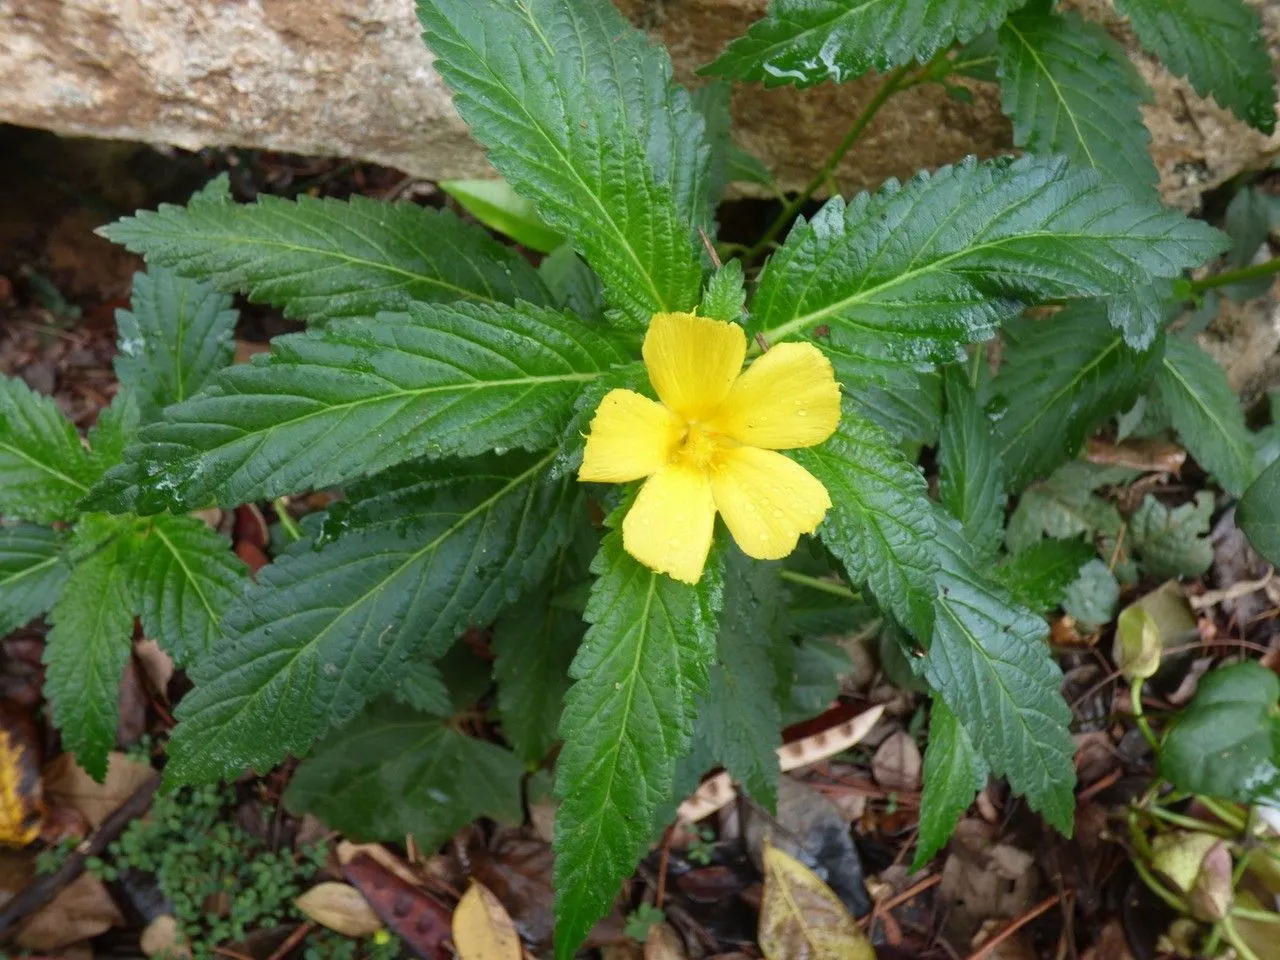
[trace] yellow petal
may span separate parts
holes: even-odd
[[[715,513],[710,483],[705,472],[695,467],[679,464],[664,468],[646,481],[623,522],[623,544],[627,552],[646,566],[687,583],[695,583],[700,579],[712,541]]]
[[[831,505],[827,491],[820,482],[802,467],[780,453],[746,446],[721,451],[710,475],[714,502],[739,547],[749,556],[759,559],[779,559],[789,555],[795,548],[800,535],[814,531]]]
[[[650,476],[666,465],[679,445],[684,429],[681,420],[662,405],[630,390],[613,389],[603,398],[592,421],[586,443],[583,463],[579,470],[579,479],[586,481],[621,483]]]
[[[768,449],[787,449],[812,446],[824,441],[835,431],[840,419],[840,392],[830,360],[813,344],[788,342],[776,345],[755,361],[734,384],[722,407],[708,426],[727,434],[742,443]]]
[[[653,317],[644,341],[642,352],[651,383],[665,405],[688,420],[703,419],[715,411],[728,394],[742,367],[746,350],[745,334],[739,325],[681,313],[659,313]]]

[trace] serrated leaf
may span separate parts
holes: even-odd
[[[1061,673],[1045,642],[1049,630],[1045,621],[1014,602],[1007,592],[978,573],[973,559],[955,522],[940,516],[937,527],[938,588],[936,624],[928,654],[921,663],[922,674],[958,720],[994,774],[1005,777],[1015,793],[1025,796],[1030,806],[1064,834],[1070,835],[1073,823],[1074,747],[1069,731],[1071,713],[1060,692]]]
[[[698,708],[698,729],[714,756],[760,805],[771,811],[776,807],[779,770],[776,751],[781,745],[782,716],[775,694],[777,679],[771,653],[773,638],[781,614],[782,594],[779,564],[750,560],[734,545],[725,550],[724,599],[718,634],[716,663],[711,667],[708,693]]]
[[[1274,131],[1276,94],[1273,68],[1257,12],[1242,0],[1117,0],[1117,9],[1128,18],[1142,45],[1155,53],[1171,72],[1188,78],[1198,93],[1216,100],[1247,123],[1269,135]]]
[[[150,264],[169,268],[181,276],[210,282],[223,292],[244,292],[251,301],[284,308],[286,316],[322,322],[340,317],[367,318],[383,311],[401,310],[413,302],[545,303],[549,297],[531,265],[515,251],[501,245],[481,228],[465,225],[453,213],[407,204],[388,204],[356,196],[349,201],[303,196],[295,201],[266,196],[249,205],[197,200],[184,207],[163,204],[155,211],[142,211],[99,230],[104,236],[145,257]]]
[[[1154,197],[1157,173],[1149,152],[1150,137],[1139,106],[1151,94],[1121,45],[1099,25],[1085,21],[1076,12],[1055,13],[1047,0],[1037,0],[1008,18],[999,30],[999,75],[1004,113],[1013,119],[1014,143],[1034,153],[1064,155],[1076,163],[1094,168],[1140,195]]]
[[[0,638],[50,610],[71,573],[64,557],[64,537],[52,528],[18,522],[13,525],[0,525]]]
[[[966,161],[931,174],[919,174],[904,186],[892,181],[875,195],[861,194],[849,203],[834,197],[808,222],[798,221],[780,250],[768,261],[752,306],[752,331],[772,342],[791,336],[820,336],[819,344],[838,351],[865,353],[869,344],[902,360],[953,359],[958,345],[990,337],[999,323],[1018,314],[1023,303],[1121,294],[1159,277],[1170,277],[1220,251],[1226,239],[1218,232],[1148,200],[1136,199],[1124,188],[1062,158],[1028,156],[1012,161]]]
[[[1190,340],[1174,337],[1167,342],[1162,363],[1157,372],[1155,382],[1159,400],[1169,414],[1179,439],[1199,464],[1232,496],[1241,496],[1255,477],[1254,450],[1239,402],[1227,381],[1226,374],[1216,361]]]
[[[601,279],[611,303],[640,325],[656,312],[687,309],[696,303],[702,266],[693,228],[708,219],[707,149],[701,116],[692,108],[688,94],[671,82],[671,60],[621,17],[609,0],[418,0],[418,12],[438,72],[454,93],[454,104],[494,166],[520,194],[533,202],[547,223],[570,239]]]
[[[1082,539],[1046,539],[1033,544],[1001,562],[993,571],[994,578],[1010,591],[1016,602],[1042,614],[1049,612],[1061,604],[1066,590],[1078,577],[1082,567],[1096,555],[1093,544]]]
[[[795,458],[825,485],[833,504],[817,533],[824,544],[840,559],[854,584],[868,584],[878,603],[891,612],[918,638],[927,638],[932,624],[935,564],[930,546],[935,530],[924,477],[886,435],[861,417],[847,402],[837,432],[821,446],[795,452]]]
[[[846,393],[864,416],[901,442],[930,446],[937,443],[943,414],[941,378],[936,371],[923,372],[897,363],[866,363],[865,358],[852,355],[836,356],[829,352],[838,379]]]
[[[75,517],[79,500],[88,492],[93,477],[93,468],[73,426],[61,413],[52,399],[34,392],[20,379],[0,376],[0,516],[46,523]]]
[[[977,793],[985,785],[988,775],[987,764],[974,748],[968,735],[942,699],[934,698],[930,719],[928,744],[925,753],[917,848],[912,870],[918,870],[936,855],[949,840],[960,818],[973,802]]]
[[[603,319],[605,308],[604,293],[599,280],[568,243],[544,257],[539,267],[539,273],[550,292],[555,305],[568,310],[589,323]]]
[[[763,82],[767,88],[789,83],[802,88],[828,80],[839,83],[851,80],[873,69],[883,72],[915,60],[925,62],[937,51],[957,41],[962,43],[998,23],[1026,0],[771,0],[766,17],[752,25],[746,36],[735,39],[716,61],[699,71],[742,81]]]
[[[1114,468],[1101,468],[1084,461],[1072,461],[1059,468],[1052,476],[1030,488],[1023,493],[1006,529],[1006,541],[1011,552],[1018,555],[1046,536],[1058,539],[1071,539],[1083,534],[1090,537],[1119,534],[1123,522],[1115,505],[1093,493],[1104,485],[1119,483],[1132,478],[1137,472]]]
[[[438,186],[483,224],[509,237],[528,249],[548,254],[564,244],[564,238],[546,225],[530,202],[517,194],[508,183],[500,179],[441,180]]]
[[[1246,662],[1216,669],[1201,679],[1195,696],[1173,723],[1160,752],[1160,774],[1180,789],[1243,803],[1261,802],[1274,807],[1280,800],[1280,725],[1275,714],[1280,685],[1275,674],[1256,662]]]
[[[373,705],[350,724],[328,737],[294,773],[283,800],[294,814],[313,813],[330,826],[359,841],[395,840],[411,834],[422,849],[435,849],[477,818],[485,815],[511,825],[523,820],[520,786],[524,768],[511,751],[467,735],[437,717],[425,715],[395,703],[383,702]]]
[[[223,371],[202,395],[167,410],[163,421],[143,429],[129,459],[143,468],[143,489],[135,503],[109,499],[108,505],[131,507],[142,513],[197,508],[213,502],[229,505],[340,483],[419,456],[475,456],[496,448],[539,448],[557,441],[583,386],[628,357],[613,343],[570,316],[525,305],[516,308],[414,304],[407,314],[381,314],[375,323],[335,319],[323,329],[275,339],[271,354]]]
[[[233,362],[235,348],[234,333],[238,316],[229,297],[211,284],[183,278],[167,268],[157,267],[134,275],[130,310],[117,310],[115,316],[120,350],[113,364],[122,388],[132,393],[144,422],[155,421],[164,407],[187,399],[200,391],[218,371]]]
[[[1202,490],[1195,493],[1194,503],[1185,503],[1170,509],[1149,493],[1130,519],[1129,531],[1144,570],[1157,578],[1196,577],[1206,572],[1212,564],[1214,557],[1213,546],[1209,536],[1215,500],[1211,492]]]
[[[1238,506],[1237,521],[1254,548],[1273,565],[1280,566],[1280,460],[1276,460],[1261,474],[1248,490]]]
[[[505,738],[527,767],[537,769],[557,740],[564,695],[570,687],[569,668],[586,628],[580,613],[554,604],[555,595],[586,577],[596,539],[583,519],[573,540],[556,557],[551,575],[538,591],[502,616],[495,624],[491,646],[494,654],[493,674],[498,686],[497,704]]]
[[[109,406],[101,410],[93,427],[88,431],[89,457],[93,478],[95,482],[122,462],[125,449],[135,439],[140,423],[139,408],[132,390],[125,389],[118,393]]]
[[[44,691],[51,704],[52,719],[62,736],[65,749],[75,755],[76,762],[99,783],[106,777],[108,755],[115,745],[121,677],[131,654],[134,617],[129,582],[133,533],[130,526],[114,522],[101,525],[94,532],[108,535],[105,542],[93,545],[80,542],[85,553],[77,562],[49,617],[52,626],[42,658],[46,668]]]
[[[350,492],[356,503],[336,525],[347,533],[318,547],[304,541],[259,573],[257,585],[244,593],[223,624],[228,639],[190,671],[196,686],[177,709],[180,722],[170,746],[166,775],[175,782],[214,781],[250,767],[267,770],[289,753],[302,754],[328,729],[351,720],[373,694],[392,689],[409,658],[439,658],[467,626],[488,624],[503,607],[542,578],[582,507],[581,494],[572,479],[546,480],[551,453],[532,457],[517,454],[470,464],[408,464],[368,483],[381,494],[362,499],[359,488]]]
[[[703,134],[708,150],[704,176],[709,222],[703,225],[712,240],[715,236],[715,210],[723,198],[725,188],[729,180],[729,164],[742,153],[732,140],[731,86],[727,83],[714,80],[690,90],[691,106],[703,119]]]
[[[1064,592],[1062,604],[1065,613],[1073,619],[1080,628],[1087,632],[1095,631],[1112,621],[1116,614],[1120,592],[1117,576],[1105,561],[1095,557],[1083,566]]]
[[[1141,353],[1130,348],[1107,321],[1104,307],[1096,301],[1074,304],[1046,320],[1015,322],[1006,327],[1007,345],[999,371],[991,386],[990,410],[994,414],[998,453],[1006,467],[1009,488],[1015,492],[1073,457],[1102,422],[1118,409],[1125,409],[1135,401],[1155,371],[1160,355],[1159,347]]]
[[[785,658],[786,699],[783,705],[783,723],[787,725],[812,718],[829,708],[840,691],[840,677],[852,672],[854,668],[847,652],[834,642],[818,638],[808,638],[797,645],[788,640],[774,644],[775,669],[781,679],[784,675],[783,665],[779,660],[779,653]]]
[[[618,513],[591,567],[596,576],[585,618],[591,625],[570,670],[576,682],[567,695],[561,729],[566,741],[557,763],[556,793],[561,799],[556,825],[556,958],[571,959],[596,920],[606,913],[619,889],[653,839],[654,817],[671,795],[676,760],[689,748],[698,698],[707,691],[709,667],[715,656],[716,619],[721,588],[716,570],[711,566],[696,587],[680,583],[646,568],[623,551]]]
[[[741,261],[735,259],[727,262],[713,274],[709,281],[700,309],[701,315],[733,323],[741,322],[746,300],[745,281]]]
[[[182,666],[193,663],[212,653],[222,636],[220,622],[247,584],[247,569],[232,550],[229,541],[192,516],[158,516],[140,536],[134,556],[130,584],[144,629]]]
[[[421,659],[412,660],[401,669],[391,694],[394,700],[419,712],[439,717],[449,717],[454,713],[453,702],[440,669],[437,663]]]
[[[979,559],[993,559],[1003,540],[1005,498],[1002,467],[991,423],[962,371],[952,366],[944,374],[944,386],[947,406],[938,446],[939,498],[943,506],[961,523],[965,537]]]

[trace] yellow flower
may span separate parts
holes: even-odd
[[[660,404],[625,388],[612,390],[601,400],[588,435],[579,480],[619,483],[648,478],[623,522],[624,549],[643,564],[689,584],[699,581],[709,551],[717,511],[744,553],[758,559],[779,559],[792,553],[801,534],[814,532],[831,505],[827,490],[807,470],[775,450],[819,445],[835,431],[840,417],[840,395],[830,361],[811,343],[782,343],[769,350],[742,372],[747,340],[740,326],[680,312],[654,315],[643,345],[643,358]]]

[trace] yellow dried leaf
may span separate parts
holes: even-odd
[[[382,922],[359,890],[345,883],[333,882],[321,882],[294,900],[295,906],[309,919],[348,937],[363,937],[372,935],[382,928]]]
[[[52,804],[77,810],[94,830],[108,817],[127,801],[137,789],[157,775],[150,765],[131,760],[123,752],[112,752],[108,759],[108,770],[104,783],[98,783],[77,764],[72,753],[65,753],[46,764],[43,773],[46,792]]]
[[[100,935],[112,927],[124,927],[125,920],[103,883],[91,874],[84,873],[63,890],[49,903],[32,916],[22,927],[16,938],[16,944],[23,949],[43,953],[57,951],[83,940]]]
[[[670,926],[664,923],[651,928],[645,941],[644,952],[644,960],[687,960],[687,955],[678,935]]]
[[[33,842],[39,835],[43,821],[43,806],[39,800],[38,776],[32,769],[33,765],[23,745],[4,728],[0,726],[0,844],[21,847]]]
[[[767,960],[875,960],[875,951],[845,907],[831,889],[802,864],[765,840],[763,855],[765,880],[758,930],[759,944]]]
[[[452,926],[453,938],[460,960],[521,960],[522,954],[520,940],[510,916],[498,898],[481,884],[474,882],[460,901],[453,915]]]

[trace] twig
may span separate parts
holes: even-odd
[[[674,831],[672,826],[668,826],[664,833],[661,849],[661,853],[656,886],[654,907],[659,910],[663,909],[665,898],[665,890],[668,870],[671,845]]]
[[[282,960],[306,938],[315,927],[315,922],[308,920],[297,927],[281,945],[269,956],[268,960]]]
[[[25,918],[43,907],[83,873],[87,858],[100,856],[111,842],[119,836],[130,822],[147,810],[160,783],[159,776],[153,776],[133,793],[123,804],[104,820],[98,830],[81,842],[64,864],[55,872],[37,878],[0,909],[0,942],[5,941]]]
[[[211,948],[212,952],[220,956],[231,958],[231,960],[255,960],[252,957],[229,948],[221,946],[215,946]]]
[[[1063,893],[1055,893],[1011,922],[969,956],[967,960],[983,960],[987,957],[1002,943],[1023,927],[1046,912],[1059,902],[1067,891]]]
[[[941,874],[934,874],[919,881],[900,893],[880,904],[876,904],[872,912],[860,920],[860,924],[866,927],[873,923],[877,917],[888,913],[941,882],[942,878]]]
[[[1123,772],[1122,768],[1117,768],[1079,792],[1077,799],[1078,804],[1082,804],[1092,799],[1095,795],[1112,786],[1119,780]]]
[[[700,226],[697,231],[700,238],[710,258],[713,265],[717,270],[721,269],[723,265],[719,256],[713,244],[705,230]]]

